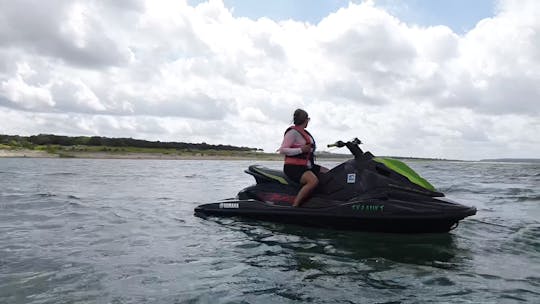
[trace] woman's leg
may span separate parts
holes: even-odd
[[[301,177],[300,182],[303,185],[294,200],[293,207],[298,207],[311,193],[316,187],[317,186],[319,181],[318,180],[317,176],[311,171],[305,171]]]
[[[329,170],[329,169],[323,166],[318,165],[314,165],[311,170],[317,176],[319,176],[319,174],[324,174],[328,172]]]

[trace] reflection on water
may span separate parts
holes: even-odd
[[[393,262],[431,266],[448,269],[462,265],[460,258],[466,253],[467,249],[459,249],[453,234],[402,234],[374,233],[350,231],[331,231],[323,229],[265,222],[263,223],[237,218],[232,219],[220,218],[212,218],[218,223],[229,227],[234,230],[241,231],[252,241],[271,246],[277,246],[281,248],[290,250],[296,253],[330,255],[334,258],[352,259],[358,261],[373,259],[387,260]],[[458,249],[461,253],[456,257]]]

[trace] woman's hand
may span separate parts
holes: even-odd
[[[302,153],[306,153],[311,151],[311,144],[307,144],[301,147]]]

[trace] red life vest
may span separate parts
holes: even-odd
[[[298,165],[307,166],[310,160],[312,165],[314,164],[314,160],[312,150],[307,152],[291,156],[285,156],[285,164],[294,165]],[[313,148],[313,153],[315,149],[315,143],[312,139],[311,134],[306,130],[297,126],[291,126],[285,132],[285,134],[293,129],[300,133],[306,142],[306,144],[312,144]],[[294,144],[290,147],[295,148],[299,148],[303,146],[300,144]]]

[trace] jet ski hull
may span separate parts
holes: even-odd
[[[475,208],[462,206],[452,212],[413,214],[404,215],[392,214],[384,215],[384,204],[372,201],[368,204],[360,202],[353,202],[325,207],[313,208],[306,207],[294,208],[289,204],[266,202],[251,199],[245,200],[236,200],[232,199],[198,206],[195,210],[195,214],[200,217],[214,216],[221,217],[235,217],[297,225],[343,230],[369,231],[399,233],[442,233],[447,232],[456,227],[458,222],[464,218],[477,213]]]

